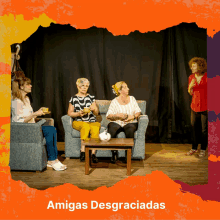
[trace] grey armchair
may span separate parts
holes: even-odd
[[[47,162],[46,141],[43,135],[41,127],[43,125],[54,125],[54,120],[45,118],[46,119],[41,119],[37,118],[36,123],[29,123],[11,122],[10,146],[10,160],[9,165],[12,170],[22,170],[41,171],[47,166]]]
[[[81,143],[80,136],[80,132],[72,128],[72,126],[73,118],[67,115],[65,115],[61,117],[65,133],[65,155],[67,158],[71,157],[75,158],[79,158],[80,154]],[[142,115],[140,117],[138,123],[138,129],[135,133],[134,140],[134,146],[132,154],[132,158],[135,159],[145,159],[145,135],[149,120],[147,115],[146,114],[146,101],[137,101],[139,106],[141,110]],[[106,119],[106,114],[110,105],[111,101],[107,100],[96,100],[97,103],[99,108],[100,116],[96,118],[101,124],[101,126],[100,133],[104,131],[110,121]],[[101,151],[97,151],[96,156],[99,157],[111,157],[111,152],[107,150],[106,151],[102,150]],[[120,132],[117,136],[117,138],[125,138],[125,136],[124,132]],[[125,155],[125,151],[119,151],[119,157],[124,157]]]

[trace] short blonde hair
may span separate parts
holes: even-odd
[[[79,86],[81,84],[85,83],[83,82],[88,82],[90,86],[90,83],[88,79],[86,78],[79,78],[78,80],[77,78],[76,85]]]
[[[112,86],[113,93],[117,95],[118,97],[120,95],[119,90],[123,89],[122,88],[122,86],[125,82],[126,85],[126,82],[122,81],[120,81],[118,82],[113,85]]]

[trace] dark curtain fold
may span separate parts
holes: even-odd
[[[94,94],[97,99],[112,99],[115,97],[112,91],[112,85],[119,81],[126,81],[130,89],[130,94],[134,96],[137,100],[146,100],[147,104],[146,112],[149,117],[149,127],[157,127],[159,132],[152,135],[148,128],[146,139],[147,141],[154,136],[158,137],[157,141],[164,142],[174,139],[176,135],[183,139],[190,125],[190,104],[191,98],[187,92],[188,77],[191,73],[187,62],[193,57],[198,56],[207,58],[207,37],[206,30],[198,27],[193,23],[189,24],[183,23],[177,26],[158,32],[139,33],[139,31],[135,31],[126,36],[114,36],[105,29],[93,27],[85,30],[77,30],[69,25],[61,25],[51,23],[50,27],[46,28],[41,27],[25,41],[21,43],[22,49],[22,55],[20,61],[20,65],[27,77],[31,78],[33,87],[32,92],[33,101],[32,105],[35,111],[43,106],[49,107],[52,113],[50,117],[54,118],[56,127],[58,132],[58,141],[64,141],[64,132],[61,120],[61,117],[67,113],[70,97],[77,93],[76,80],[81,77],[87,77],[90,81],[89,93]]]

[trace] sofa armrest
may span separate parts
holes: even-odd
[[[52,118],[36,118],[35,121],[37,123],[41,120],[45,120],[45,123],[42,125],[46,126],[49,125],[50,126],[54,126],[54,119]]]
[[[15,143],[42,143],[43,145],[43,135],[42,131],[41,126],[45,121],[46,120],[42,120],[37,123],[29,123],[13,122],[11,123],[11,127],[10,142]]]
[[[138,125],[137,134],[137,138],[141,138],[141,137],[145,138],[146,129],[147,129],[149,121],[148,115],[141,115],[138,120]]]
[[[67,115],[62,116],[61,118],[65,132],[71,133],[73,128],[72,127],[73,118]]]

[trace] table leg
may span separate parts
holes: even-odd
[[[85,150],[85,175],[88,175],[89,173],[89,159],[90,161],[89,154],[89,147],[86,147]]]
[[[92,158],[91,160],[92,156],[92,149],[90,149],[89,152],[89,165],[91,168],[91,162]]]
[[[127,175],[130,175],[131,173],[131,148],[127,149]]]

